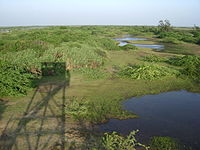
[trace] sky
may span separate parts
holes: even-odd
[[[158,25],[159,20],[163,20],[168,19],[173,26],[194,26],[194,24],[200,27],[200,0],[0,0],[0,26],[21,26],[44,25]]]

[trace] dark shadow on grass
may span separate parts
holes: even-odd
[[[0,121],[2,119],[2,115],[4,112],[7,106],[6,103],[8,102],[5,100],[0,98]]]
[[[27,102],[27,106],[25,111],[21,118],[17,118],[11,117],[8,122],[0,138],[0,150],[38,150],[53,149],[54,144],[59,142],[60,148],[58,149],[64,150],[66,141],[65,140],[65,126],[66,122],[65,117],[66,90],[70,83],[70,75],[69,71],[66,71],[66,63],[45,62],[40,65],[42,65],[42,76],[38,83],[39,83],[36,89],[33,94],[32,98]]]

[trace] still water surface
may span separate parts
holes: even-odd
[[[129,43],[125,41],[133,41],[144,40],[148,40],[144,38],[139,38],[131,37],[127,35],[128,36],[126,36],[123,38],[113,39],[120,42],[119,46],[123,46],[128,44],[137,46],[138,47],[151,48],[155,49],[160,50],[164,49],[164,45],[152,45],[148,44],[150,45],[143,44],[139,44]]]
[[[138,119],[124,119],[126,120],[111,119],[108,123],[100,125],[100,130],[106,132],[116,131],[122,134],[127,134],[133,130],[139,129],[140,131],[139,135],[139,139],[144,139],[142,140],[147,141],[153,136],[168,136],[172,137],[177,138],[187,145],[192,146],[196,150],[200,150],[200,94],[187,92],[188,91],[177,91],[173,92],[168,92],[155,95],[148,95],[141,97],[135,97],[128,100],[124,102],[123,107],[124,109],[132,112],[140,116]]]

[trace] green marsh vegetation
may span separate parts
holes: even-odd
[[[137,79],[152,80],[160,79],[164,77],[169,76],[177,75],[180,73],[177,71],[163,66],[153,65],[133,65],[135,66],[130,66],[124,67],[119,71],[119,75],[120,77],[124,77],[133,79]]]
[[[153,137],[151,140],[151,149],[154,150],[190,150],[184,146],[176,139],[169,137]]]
[[[162,27],[140,26],[84,26],[76,27],[63,26],[59,27],[51,27],[39,29],[22,30],[14,29],[9,32],[0,32],[0,97],[9,97],[8,107],[3,111],[2,118],[3,123],[13,112],[17,115],[24,111],[27,101],[31,96],[37,84],[36,80],[41,77],[41,62],[66,62],[67,68],[70,72],[71,76],[70,86],[67,89],[67,106],[65,112],[72,121],[79,122],[90,123],[95,124],[104,122],[111,118],[117,118],[121,119],[138,117],[134,114],[122,110],[122,101],[133,96],[139,96],[147,94],[154,94],[167,91],[185,89],[190,90],[199,91],[199,50],[199,30],[197,27],[184,30],[173,28],[167,30],[159,29]],[[175,49],[169,49],[159,52],[146,48],[141,48],[130,45],[120,47],[118,42],[111,39],[119,37],[123,35],[131,35],[137,37],[144,37],[149,39],[154,42],[166,43]]]
[[[110,133],[112,134],[105,133],[105,136],[103,138],[103,142],[102,142],[105,149],[108,150],[116,150],[114,149],[123,150],[128,150],[126,149],[133,150],[137,150],[138,147],[143,148],[146,150],[147,150],[150,148],[138,142],[136,138],[135,137],[135,136],[139,130],[135,130],[137,131],[133,131],[126,137],[124,137],[119,135],[115,132]]]

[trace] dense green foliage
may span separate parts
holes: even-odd
[[[193,34],[189,32],[172,31],[171,31],[169,32],[160,32],[158,37],[163,39],[163,42],[173,43],[176,44],[181,43],[180,41],[192,43],[197,43],[197,38],[195,38]]]
[[[131,65],[126,67],[125,67],[120,70],[118,74],[121,77],[126,77],[134,79],[138,79],[153,80],[158,79],[169,76],[178,75],[179,73],[179,72],[173,69],[167,67],[155,65]]]
[[[169,59],[169,63],[173,65],[180,66],[186,66],[189,65],[187,66],[192,65],[199,66],[200,64],[200,56],[196,56],[186,55],[187,56],[179,57],[173,57]]]
[[[177,39],[173,37],[164,37],[161,41],[165,43],[166,43],[178,44],[183,43]]]
[[[27,73],[26,70],[22,69],[21,68],[17,66],[13,66],[13,65],[6,62],[4,62],[0,61],[0,95],[5,95],[9,96],[16,95],[23,95],[27,94],[28,89],[31,87],[33,87],[33,84],[31,79],[33,79],[34,75]]]
[[[192,30],[185,31],[175,30],[172,28],[170,23],[169,20],[164,20],[166,21],[161,20],[159,23],[158,28],[159,29],[158,32],[153,32],[158,35],[158,38],[162,38],[162,40],[160,41],[167,43],[179,44],[183,42],[194,43],[199,44],[200,40],[200,32],[199,27],[195,26]]]
[[[9,86],[6,85],[7,81],[0,82],[0,87],[4,90],[1,90],[0,96],[16,95],[20,94],[24,94],[28,91],[28,87],[32,87],[30,83],[32,82],[31,77],[33,74],[37,75],[41,75],[41,62],[66,62],[69,70],[76,68],[81,68],[80,71],[92,78],[97,79],[102,77],[106,73],[93,68],[97,68],[103,65],[106,57],[108,56],[106,51],[113,50],[118,50],[122,49],[119,47],[117,42],[106,37],[93,35],[93,29],[89,30],[85,27],[51,27],[44,29],[20,30],[12,30],[14,31],[3,33],[5,32],[0,33],[0,61],[8,63],[1,63],[1,76],[8,74],[9,82],[8,81]],[[16,87],[17,84],[20,87]],[[10,91],[13,88],[14,91]],[[12,85],[13,87],[8,87]],[[102,74],[98,73],[102,72]],[[18,69],[11,69],[16,68]]]

